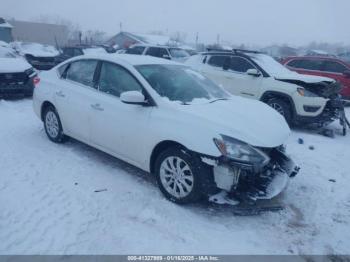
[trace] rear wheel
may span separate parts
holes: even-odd
[[[267,101],[267,104],[274,109],[283,116],[288,124],[291,125],[292,123],[292,111],[290,105],[285,101],[279,98],[272,98]]]
[[[49,106],[45,109],[44,116],[44,125],[45,131],[47,135],[50,140],[56,143],[62,143],[66,141],[67,137],[64,135],[60,119],[58,114],[56,110],[53,106]]]
[[[206,176],[210,175],[212,170],[209,166],[205,166],[197,156],[193,156],[180,147],[172,147],[162,152],[158,157],[155,164],[155,172],[158,185],[161,191],[167,199],[179,204],[185,204],[198,201],[201,197],[205,195],[202,184]]]

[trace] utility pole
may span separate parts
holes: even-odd
[[[217,37],[217,43],[219,46],[220,42],[220,34],[218,34]]]
[[[79,43],[81,46],[82,42],[82,33],[80,30],[78,34],[79,38]]]
[[[120,32],[122,32],[122,22],[120,22]]]

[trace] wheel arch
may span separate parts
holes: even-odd
[[[55,109],[55,107],[52,103],[48,101],[44,101],[41,106],[40,115],[41,120],[44,121],[44,115],[46,108],[48,108],[50,106],[54,107]]]
[[[149,163],[149,169],[151,174],[154,174],[155,168],[155,164],[156,160],[160,153],[167,149],[171,147],[176,147],[176,146],[187,150],[187,148],[183,145],[182,144],[172,140],[166,140],[159,142],[153,149],[151,155]]]
[[[292,111],[292,118],[294,119],[296,115],[296,111],[295,104],[292,98],[292,97],[287,94],[281,92],[275,91],[267,91],[261,96],[260,101],[261,101],[265,103],[269,102],[267,101],[273,98],[278,98],[283,100],[288,103],[291,107]]]

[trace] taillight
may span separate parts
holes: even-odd
[[[36,87],[39,83],[40,81],[40,78],[37,76],[36,75],[33,79],[33,82]]]

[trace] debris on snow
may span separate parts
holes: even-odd
[[[225,191],[223,190],[217,194],[214,195],[209,197],[209,201],[217,204],[221,204],[223,205],[225,204],[232,205],[234,206],[239,204],[240,202],[236,200],[234,200],[228,197],[228,193]]]
[[[107,191],[107,189],[101,189],[93,191],[96,193],[103,192]]]

